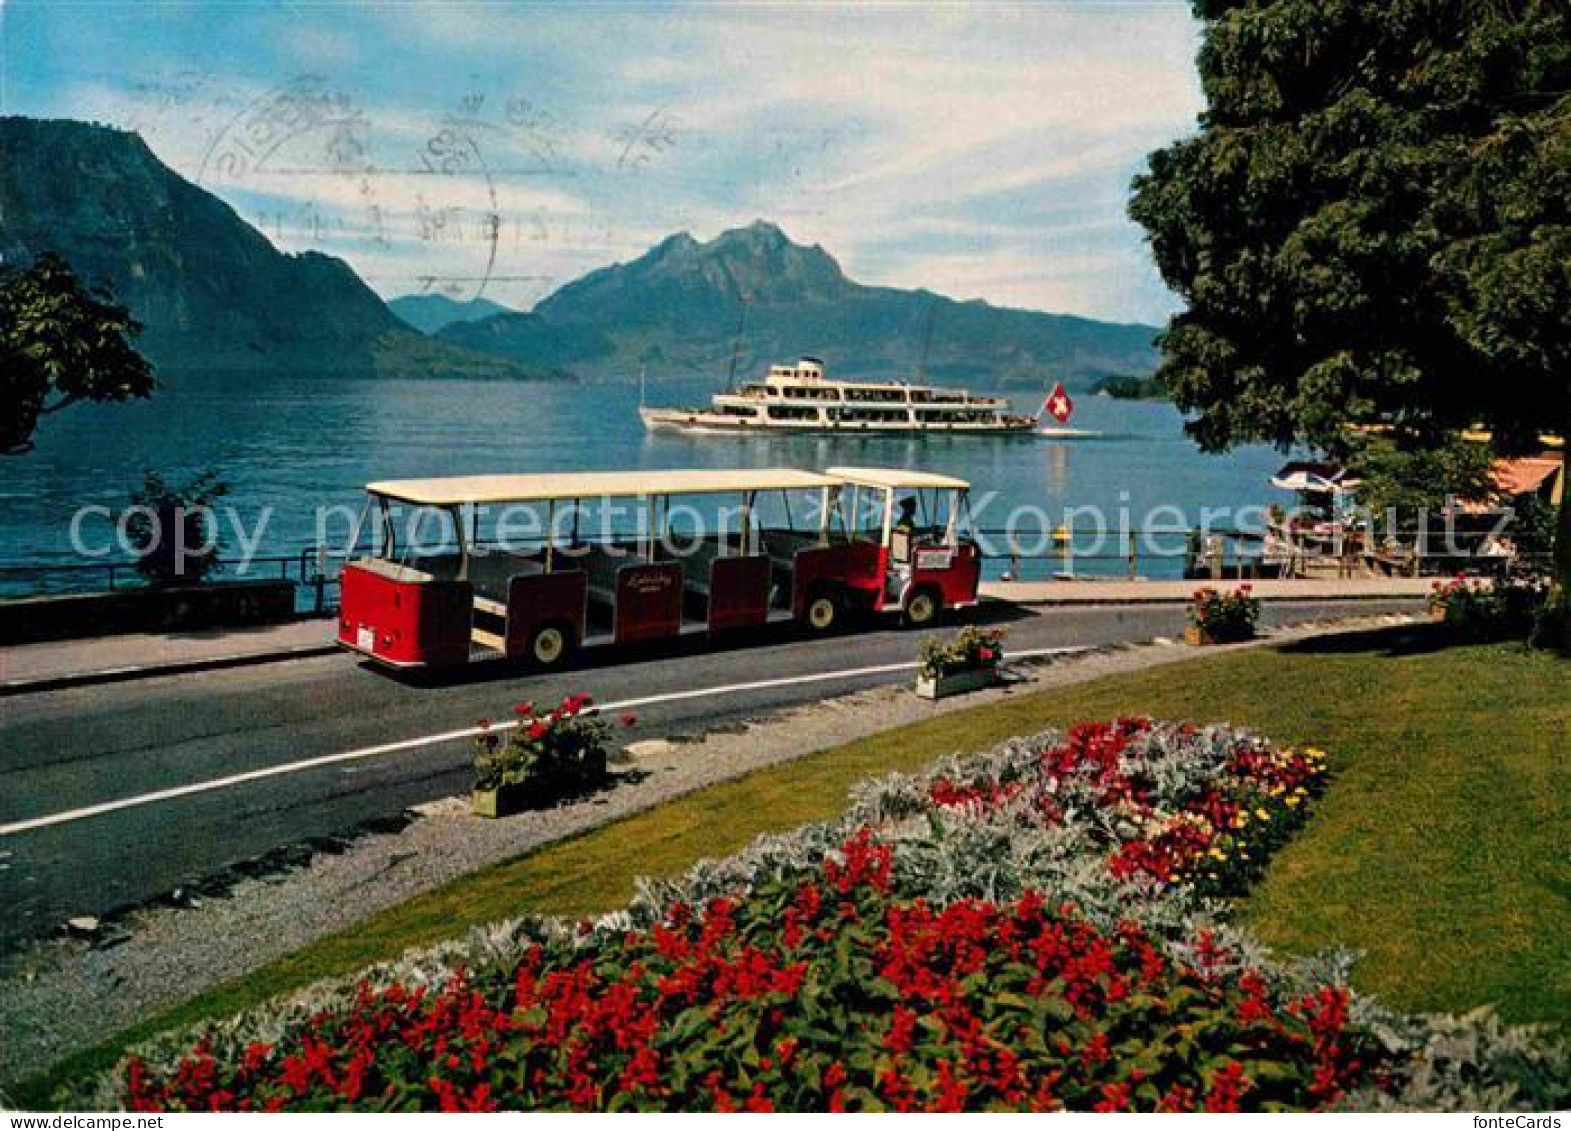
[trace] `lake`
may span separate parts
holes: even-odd
[[[177,479],[206,467],[216,468],[233,488],[229,500],[248,524],[270,506],[262,553],[288,553],[314,541],[316,507],[335,503],[359,507],[361,486],[375,479],[471,473],[689,467],[795,466],[817,470],[834,464],[907,466],[954,474],[971,481],[979,526],[1000,528],[1013,507],[1034,506],[1058,523],[1066,508],[1099,507],[1115,525],[1124,507],[1137,528],[1197,525],[1203,509],[1252,506],[1283,497],[1266,482],[1283,458],[1269,447],[1248,446],[1223,455],[1204,455],[1183,435],[1181,415],[1171,405],[1079,395],[1073,426],[1105,433],[1095,440],[1051,441],[1036,437],[861,437],[822,435],[727,436],[645,431],[637,415],[638,388],[621,384],[527,384],[433,380],[301,380],[279,375],[242,382],[204,382],[194,376],[171,380],[147,402],[76,406],[44,421],[33,453],[0,461],[0,566],[79,562],[70,540],[71,515],[86,504],[122,509],[148,467]],[[705,403],[715,381],[664,382],[648,391],[651,404]],[[101,518],[82,525],[93,543],[103,543],[109,526]],[[1025,520],[1021,527],[1029,540],[1043,528],[1043,519]],[[1016,395],[1017,409],[1034,410],[1036,395]],[[1154,563],[1142,572],[1172,573],[1172,563]],[[27,587],[12,576],[9,590]]]

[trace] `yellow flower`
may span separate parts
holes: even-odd
[[[1296,807],[1300,804],[1301,799],[1297,796],[1290,796],[1286,801],[1287,806],[1291,808]]]
[[[1267,821],[1271,819],[1270,814],[1267,810],[1262,807],[1257,807],[1255,814],[1258,819],[1262,821]]]

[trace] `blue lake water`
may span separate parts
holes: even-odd
[[[1125,507],[1136,525],[1195,526],[1203,508],[1239,508],[1281,498],[1266,482],[1283,457],[1268,447],[1245,447],[1223,455],[1204,455],[1183,435],[1181,416],[1171,405],[1078,396],[1073,426],[1105,433],[1100,438],[1057,442],[1035,437],[858,437],[819,435],[732,436],[645,432],[637,415],[638,388],[619,384],[546,385],[430,380],[313,382],[278,375],[244,383],[173,380],[145,403],[79,406],[45,420],[34,453],[0,461],[0,566],[79,562],[70,540],[71,516],[86,504],[122,509],[148,467],[175,478],[212,466],[233,486],[229,500],[249,525],[271,506],[262,552],[286,554],[314,540],[317,507],[335,504],[358,506],[361,486],[374,479],[487,472],[694,467],[793,466],[814,469],[840,464],[907,466],[959,475],[972,482],[978,525],[1002,527],[1012,507],[1034,506],[1058,522],[1066,508],[1100,507],[1115,525]],[[703,403],[715,388],[712,380],[651,386],[650,404]],[[108,524],[94,518],[81,527],[93,545],[105,542]],[[1030,536],[1044,524],[1028,517],[1020,528]],[[1017,408],[1032,411],[1036,397],[1017,396]]]

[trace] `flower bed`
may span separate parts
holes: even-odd
[[[1347,989],[1343,964],[1283,965],[1218,919],[1227,906],[1213,897],[1241,892],[1325,784],[1325,761],[1316,750],[1281,750],[1242,732],[1122,720],[1009,742],[987,754],[864,785],[842,820],[759,841],[739,856],[702,866],[680,882],[649,883],[626,911],[578,926],[543,920],[504,924],[337,988],[141,1051],[91,1101],[151,1110],[220,1108],[663,1109],[1242,1109],[1409,1105],[1451,1108],[1549,1107],[1564,1101],[1567,1077],[1561,1053],[1483,1017],[1460,1021],[1390,1015]]]
[[[1246,584],[1233,591],[1225,593],[1211,587],[1204,587],[1194,592],[1189,608],[1186,638],[1190,644],[1215,644],[1245,640],[1254,636],[1260,613],[1260,601],[1252,595],[1252,587]]]
[[[1461,577],[1433,583],[1427,602],[1432,618],[1463,641],[1486,641],[1528,637],[1546,613],[1550,591],[1548,579],[1530,574],[1514,574],[1491,581]]]

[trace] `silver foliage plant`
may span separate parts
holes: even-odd
[[[919,774],[893,774],[856,785],[845,813],[835,819],[760,837],[734,856],[698,862],[680,879],[641,879],[628,907],[585,923],[529,916],[471,928],[467,938],[413,951],[354,977],[325,982],[223,1020],[165,1034],[132,1051],[153,1067],[168,1071],[205,1034],[215,1057],[233,1060],[253,1041],[275,1044],[316,1013],[348,1004],[360,983],[439,986],[462,970],[509,972],[537,942],[587,947],[664,920],[675,903],[698,907],[718,896],[736,896],[762,881],[814,872],[858,830],[871,826],[892,849],[895,887],[900,895],[941,905],[968,898],[1009,902],[1034,889],[1052,903],[1070,903],[1103,929],[1133,919],[1176,958],[1194,962],[1196,937],[1207,930],[1232,964],[1257,969],[1276,995],[1297,995],[1326,984],[1347,985],[1354,956],[1341,950],[1299,960],[1273,954],[1256,937],[1226,922],[1227,905],[1199,898],[1185,883],[1120,882],[1107,867],[1108,846],[1143,831],[1134,814],[1098,806],[1091,781],[1048,773],[1042,755],[1063,743],[1063,733],[1049,730],[1007,741],[981,754],[943,758]],[[1389,1090],[1366,1089],[1344,1097],[1341,1107],[1357,1110],[1502,1110],[1511,1106],[1552,1107],[1571,1095],[1571,1051],[1534,1028],[1507,1026],[1488,1008],[1460,1016],[1395,1014],[1367,995],[1353,993],[1351,1013],[1391,1050],[1396,1068]],[[1265,739],[1235,728],[1157,723],[1131,742],[1120,767],[1142,775],[1160,812],[1175,807],[1223,774],[1229,754],[1242,743],[1264,745]],[[73,1100],[87,1108],[118,1109],[126,1103],[124,1065],[82,1085]],[[938,781],[1009,790],[988,806],[940,806],[929,792]],[[1063,817],[1046,822],[1039,806],[1050,797]]]

